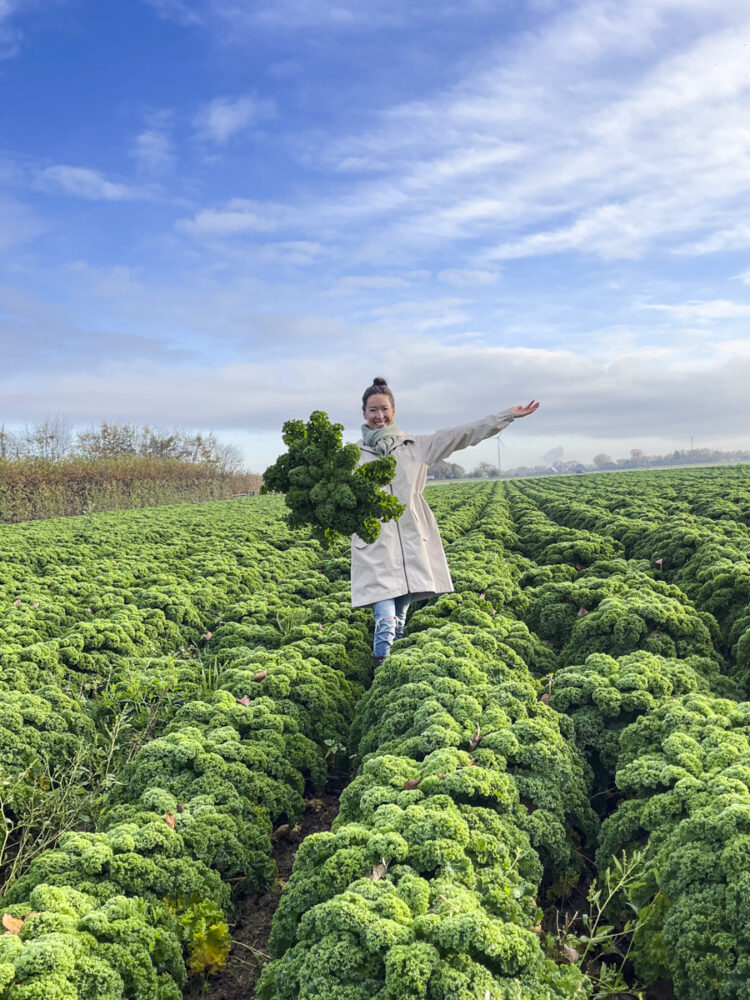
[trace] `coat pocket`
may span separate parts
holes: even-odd
[[[352,537],[352,544],[353,548],[360,550],[368,546],[369,543],[365,541],[359,536],[355,533]]]

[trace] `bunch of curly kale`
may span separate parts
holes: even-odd
[[[405,508],[395,497],[381,490],[394,478],[396,464],[394,457],[383,457],[359,466],[360,450],[356,444],[342,445],[343,424],[331,424],[326,412],[314,411],[306,424],[301,420],[288,420],[283,426],[283,440],[289,450],[265,471],[262,492],[283,492],[289,510],[287,520],[291,527],[311,526],[314,537],[327,547],[340,535],[358,534],[366,543],[375,542],[380,532],[381,522],[398,518]]]

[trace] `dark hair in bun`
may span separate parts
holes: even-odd
[[[392,391],[389,387],[385,378],[379,377],[375,377],[371,385],[365,391],[362,398],[362,407],[364,413],[369,397],[376,394],[386,395],[395,409],[395,403]]]

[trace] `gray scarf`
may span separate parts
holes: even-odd
[[[403,436],[403,434],[396,424],[392,424],[379,428],[373,429],[366,424],[362,425],[362,435],[365,444],[381,455],[387,455],[389,452]]]

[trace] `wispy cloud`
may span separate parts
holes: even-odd
[[[139,171],[148,174],[161,174],[173,168],[175,156],[170,131],[170,120],[171,116],[169,112],[159,112],[150,116],[147,128],[138,135],[134,141],[131,153]]]
[[[359,290],[363,289],[378,290],[397,288],[406,288],[410,284],[407,280],[401,277],[385,275],[347,275],[339,279],[336,284],[336,287],[341,290]]]
[[[247,14],[252,23],[285,30],[303,28],[353,30],[376,25],[399,25],[415,14],[399,0],[259,0]],[[226,16],[238,13],[239,4],[218,2],[217,9]],[[413,8],[419,8],[421,4],[413,4]]]
[[[598,448],[609,439],[629,439],[632,447],[642,438],[673,439],[673,447],[685,445],[685,434],[734,435],[747,418],[746,386],[750,371],[750,359],[728,346],[698,371],[683,367],[677,357],[646,360],[627,356],[609,364],[573,351],[491,347],[466,342],[453,347],[425,335],[400,338],[380,351],[379,366],[394,388],[403,426],[420,433],[481,416],[534,396],[543,402],[538,415],[512,430],[515,448],[526,433],[549,439],[575,435]],[[283,366],[263,360],[193,366],[162,360],[104,361],[96,367],[21,378],[1,385],[8,420],[59,411],[74,420],[101,419],[103,414],[116,414],[119,418],[228,428],[248,426],[275,432],[291,414],[305,417],[325,399],[327,412],[356,429],[359,391],[372,376],[371,356],[364,360],[358,346],[371,335],[366,326],[349,331],[348,343],[325,358],[312,346],[331,323],[312,316],[297,333],[301,347],[298,357]],[[696,399],[721,398],[721,407],[696,409]],[[284,336],[285,321],[278,317],[275,337]]]
[[[293,213],[287,206],[241,199],[233,199],[222,209],[205,209],[200,211],[191,219],[183,219],[177,223],[178,229],[198,237],[230,237],[242,234],[273,232],[292,221]]]
[[[656,241],[679,241],[735,217],[736,199],[750,195],[750,129],[738,125],[738,108],[750,109],[750,86],[745,55],[750,39],[748,10],[723,1],[709,8],[700,3],[634,2],[624,4],[584,3],[551,18],[516,51],[500,47],[456,87],[428,99],[392,106],[373,130],[317,144],[322,161],[348,171],[389,168],[383,180],[360,182],[338,209],[381,218],[398,211],[398,222],[388,220],[377,238],[404,246],[472,239],[485,243],[476,261],[569,252],[587,252],[610,258],[639,256]],[[606,74],[612,59],[620,63],[618,75]],[[643,69],[643,54],[658,57]],[[637,52],[640,61],[627,62]]]
[[[115,201],[139,199],[147,197],[147,193],[141,188],[135,186],[109,180],[97,170],[83,167],[64,165],[57,165],[45,169],[40,173],[41,180],[51,186],[58,187],[68,194],[85,199]]]
[[[747,302],[750,201],[750,5],[743,0],[533,0],[525,4],[447,0],[146,0],[158,17],[190,27],[189,35],[126,4],[135,31],[157,31],[166,41],[162,60],[127,96],[104,80],[81,129],[65,135],[39,122],[39,143],[48,142],[41,165],[23,152],[6,154],[16,172],[0,174],[0,186],[17,195],[0,203],[0,244],[19,246],[34,233],[35,218],[49,212],[60,237],[32,254],[12,251],[13,281],[29,295],[69,305],[62,313],[17,303],[2,332],[15,346],[14,369],[0,374],[4,412],[24,419],[56,408],[83,419],[120,417],[277,431],[284,418],[324,405],[338,419],[357,421],[358,395],[372,376],[372,345],[396,388],[405,426],[424,431],[540,395],[539,433],[604,439],[659,431],[676,439],[694,425],[726,437],[747,426]],[[87,234],[105,223],[114,201],[127,205],[127,224],[105,230],[107,271],[90,262]],[[126,150],[130,172],[98,157],[100,113],[111,151]],[[200,49],[188,93],[162,89]],[[72,4],[83,28],[102,26],[86,4]],[[488,18],[482,31],[478,22],[447,30],[467,10]],[[708,415],[696,400],[718,395],[727,409]],[[0,25],[8,23],[21,0],[0,0]],[[144,113],[169,101],[172,115]],[[292,58],[295,72],[273,73]],[[19,111],[15,135],[29,126]]]
[[[29,6],[29,0],[0,0],[0,60],[11,58],[17,54],[22,37],[22,32],[12,20],[13,16],[24,8]]]
[[[706,252],[713,246],[750,246],[750,227],[736,224],[738,210],[750,212],[750,127],[741,124],[750,113],[750,85],[746,55],[750,47],[750,8],[728,0],[633,0],[620,4],[590,0],[563,7],[522,38],[487,51],[457,85],[423,99],[394,104],[375,115],[361,132],[302,137],[297,145],[303,162],[336,173],[343,179],[333,199],[300,200],[294,207],[299,238],[318,238],[321,231],[344,247],[356,243],[356,261],[420,263],[437,250],[456,253],[454,266],[438,268],[459,282],[493,269],[496,261],[567,254],[589,254],[606,260],[639,259],[655,246],[672,253]],[[255,99],[217,100],[203,110],[203,134],[220,144],[257,117]],[[330,5],[312,1],[292,4],[299,17]]]
[[[197,23],[216,22],[240,35],[260,29],[277,32],[301,31],[354,33],[379,28],[396,28],[411,23],[433,19],[437,16],[451,18],[465,18],[475,12],[482,13],[492,12],[487,0],[465,0],[460,4],[445,3],[438,5],[427,0],[412,0],[407,5],[401,0],[255,0],[251,3],[230,0],[145,0],[161,16],[187,26]]]
[[[260,122],[273,118],[276,113],[275,102],[252,95],[245,95],[235,98],[217,97],[200,108],[195,116],[194,123],[198,137],[222,145],[236,134]]]
[[[10,197],[0,196],[0,253],[30,242],[33,238],[43,232],[45,227],[43,222],[26,206]]]
[[[739,223],[725,228],[720,228],[704,237],[693,242],[689,241],[673,249],[674,254],[699,256],[699,255],[729,251],[741,250],[750,246],[750,224]]]
[[[440,281],[459,287],[468,287],[480,285],[491,285],[496,283],[499,279],[499,274],[495,271],[472,269],[464,269],[452,268],[441,270],[437,276]]]
[[[750,316],[750,303],[740,303],[727,300],[694,300],[683,303],[673,304],[646,304],[642,308],[663,312],[681,322],[711,323],[717,320],[742,318]]]
[[[201,24],[204,20],[199,9],[203,6],[199,1],[191,3],[187,0],[145,0],[146,4],[155,10],[158,16],[166,20],[170,20],[187,27]]]

